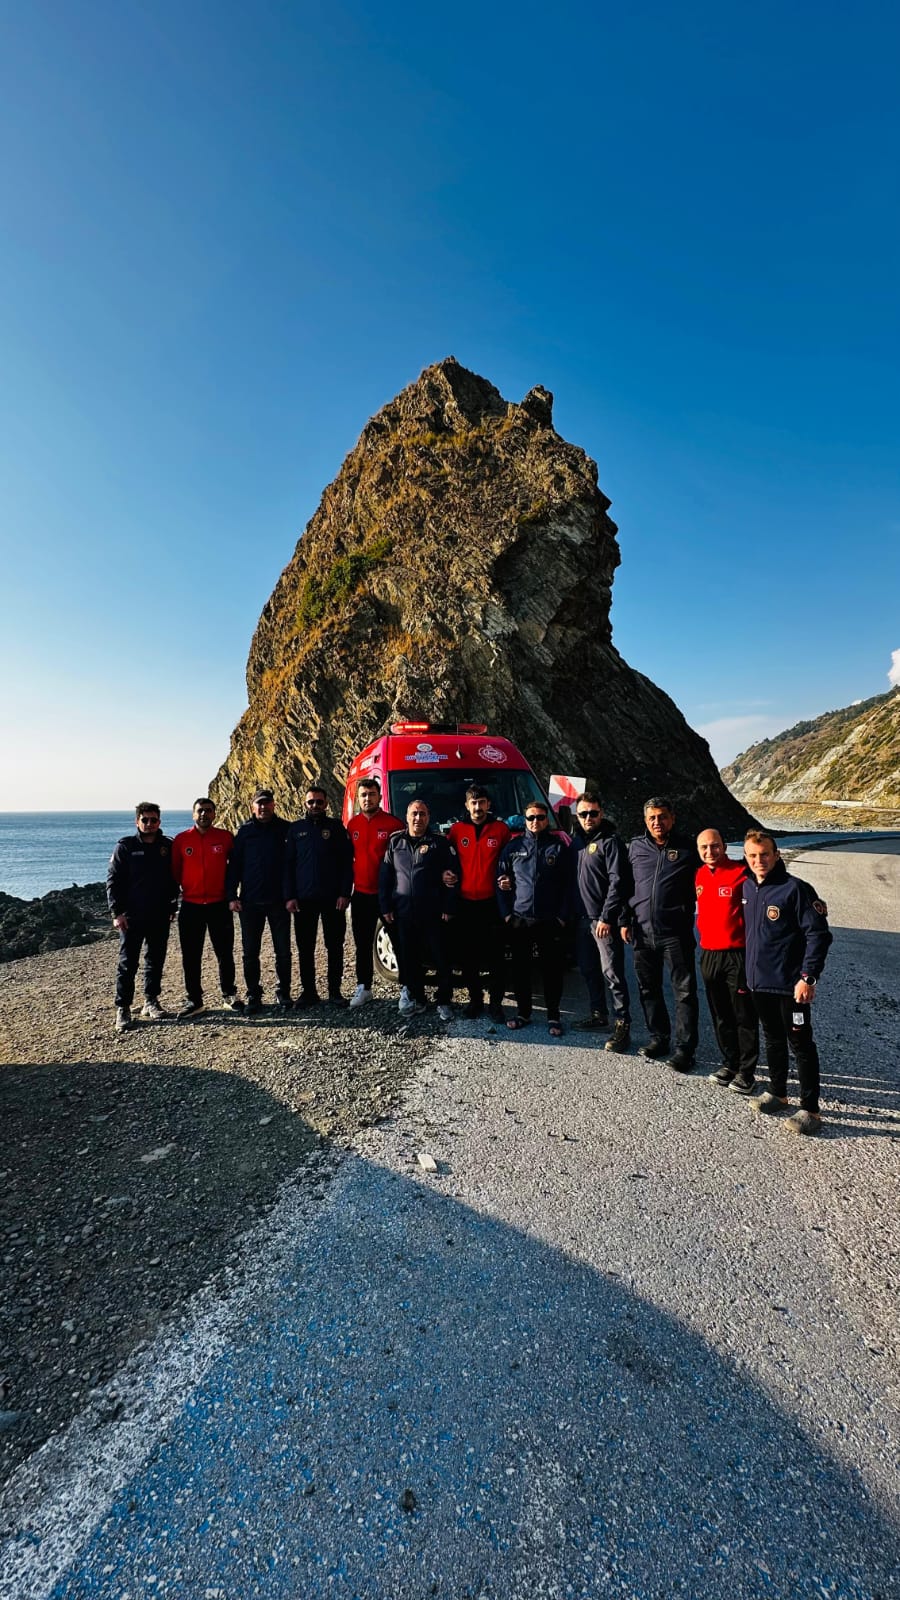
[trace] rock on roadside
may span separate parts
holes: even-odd
[[[43,897],[26,900],[0,892],[0,963],[76,945],[88,944],[111,934],[104,884],[95,883],[47,892]]]

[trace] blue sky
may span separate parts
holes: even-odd
[[[3,576],[2,809],[121,806],[148,790],[170,806],[187,804],[215,772],[245,701],[245,657],[258,615],[307,520],[368,416],[431,362],[451,353],[517,400],[536,382],[553,389],[558,430],[594,455],[619,528],[622,562],[614,587],[614,640],[625,657],[666,689],[724,759],[767,731],[883,690],[900,635],[900,353],[897,69],[900,21],[888,5],[530,4],[428,8],[410,4],[30,2],[0,7],[0,538]]]

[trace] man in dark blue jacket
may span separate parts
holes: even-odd
[[[502,851],[498,865],[497,896],[500,912],[510,934],[517,1016],[506,1024],[515,1031],[530,1024],[532,1011],[532,950],[536,947],[541,971],[549,1034],[558,1038],[562,1033],[560,1014],[564,972],[563,930],[577,908],[573,848],[559,831],[550,832],[548,808],[543,801],[530,801],[525,810],[526,835],[511,839]]]
[[[693,839],[676,833],[674,807],[666,797],[653,797],[644,804],[645,833],[632,839],[628,851],[633,880],[629,914],[621,936],[634,947],[634,960],[642,1007],[651,1037],[638,1053],[650,1060],[670,1056],[671,1024],[663,993],[664,970],[668,970],[675,1000],[675,1050],[669,1062],[676,1071],[687,1073],[693,1070],[698,1034],[698,1000],[694,950],[696,850]]]
[[[380,868],[379,885],[380,910],[395,945],[401,985],[399,1008],[403,1016],[425,1011],[425,964],[430,960],[437,974],[437,1009],[442,1022],[452,1020],[452,969],[450,956],[449,925],[457,904],[459,868],[458,853],[450,841],[429,827],[430,813],[426,802],[416,799],[407,808],[407,828],[392,835]]]
[[[607,1024],[607,1010],[603,982],[604,978],[613,999],[615,1024],[612,1037],[605,1043],[606,1050],[625,1051],[630,1043],[630,1002],[625,971],[625,952],[619,929],[631,890],[631,874],[625,845],[612,824],[604,819],[601,799],[594,792],[584,792],[576,802],[572,839],[574,847],[579,910],[576,932],[576,955],[588,989],[591,1016],[577,1026],[587,1031]]]
[[[288,911],[293,913],[299,965],[301,990],[295,1009],[304,1010],[320,1003],[316,986],[315,951],[320,917],[326,949],[328,998],[332,1006],[346,1007],[348,1003],[341,994],[346,926],[346,909],[350,901],[353,882],[353,852],[349,837],[341,820],[327,814],[327,794],[320,786],[310,786],[305,797],[306,815],[289,827],[285,845],[284,896]]]
[[[248,993],[247,1013],[252,1016],[260,1011],[262,1003],[260,952],[264,928],[268,921],[274,953],[276,974],[275,1006],[283,1013],[291,1007],[291,967],[290,919],[284,903],[283,882],[285,841],[289,825],[286,819],[276,814],[272,789],[261,787],[256,790],[252,803],[252,817],[238,828],[226,872],[226,897],[232,911],[240,914],[244,977]]]
[[[144,801],[136,807],[136,832],[119,840],[110,859],[107,876],[107,898],[114,926],[120,935],[116,983],[116,1032],[126,1032],[132,1025],[131,1007],[141,950],[145,945],[144,972],[145,1016],[156,1020],[167,1015],[158,1002],[171,922],[177,910],[178,889],[172,875],[172,841],[161,832],[161,814],[158,804]]]
[[[819,1104],[820,1063],[812,1032],[810,1008],[832,939],[827,920],[827,908],[811,885],[788,874],[773,838],[761,830],[751,830],[745,837],[745,858],[751,874],[743,883],[747,984],[755,1000],[765,1039],[770,1088],[755,1103],[760,1113],[781,1113],[787,1106],[789,1048],[795,1059],[800,1091],[798,1112],[787,1120],[792,1132],[816,1135],[821,1127]]]

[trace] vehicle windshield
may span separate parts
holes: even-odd
[[[388,774],[390,811],[401,820],[405,819],[408,805],[418,797],[429,805],[431,826],[445,833],[454,822],[466,816],[465,793],[470,784],[483,787],[490,796],[492,813],[524,832],[523,814],[529,803],[536,801],[548,806],[551,828],[559,827],[556,818],[531,771],[510,769],[501,772],[478,770],[420,770],[413,772],[395,772]]]

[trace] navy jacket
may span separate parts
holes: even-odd
[[[284,818],[274,815],[267,824],[252,818],[239,826],[226,871],[226,901],[240,899],[248,904],[257,906],[278,904],[283,907],[283,883],[285,840],[290,823]]]
[[[172,876],[172,841],[160,832],[150,844],[144,842],[137,831],[119,840],[109,861],[107,876],[107,897],[110,910],[114,916],[124,913],[138,922],[167,922],[177,905],[178,889]]]
[[[625,909],[632,890],[631,872],[625,844],[616,831],[613,823],[604,819],[595,833],[589,836],[577,823],[572,835],[572,847],[575,853],[576,880],[580,912],[595,922],[601,920],[617,925]]]
[[[283,886],[284,899],[335,901],[340,897],[350,899],[353,883],[353,850],[349,836],[341,820],[327,815],[322,817],[304,817],[290,825],[286,838]]]
[[[746,939],[746,963],[747,983],[750,990],[791,994],[801,976],[813,981],[820,976],[833,937],[827,924],[827,906],[817,897],[815,889],[803,880],[789,875],[783,861],[779,859],[761,884],[751,875],[742,883]]]
[[[421,838],[414,839],[407,830],[392,834],[379,874],[379,903],[382,914],[410,915],[421,921],[439,918],[445,914],[452,915],[456,907],[458,884],[449,890],[443,883],[443,873],[449,869],[459,877],[460,871],[457,851],[448,839],[429,828]]]
[[[504,919],[511,915],[539,922],[555,919],[567,920],[575,915],[578,905],[575,883],[575,851],[560,832],[551,832],[546,828],[539,834],[516,837],[509,841],[501,853],[497,871],[498,878],[505,874],[513,880],[513,890],[497,890],[497,899],[501,915]]]
[[[634,884],[629,900],[632,924],[635,928],[636,943],[640,944],[641,936],[690,938],[692,944],[696,900],[695,885],[698,857],[695,841],[674,831],[661,848],[647,832],[632,839],[627,850]]]

